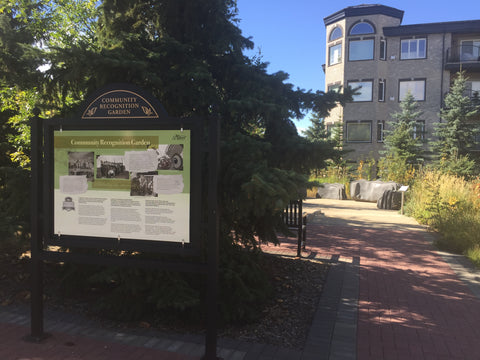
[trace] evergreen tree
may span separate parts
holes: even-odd
[[[413,176],[416,166],[422,162],[423,146],[422,135],[423,128],[420,124],[422,112],[416,109],[418,106],[411,92],[407,92],[405,98],[400,104],[400,111],[395,113],[391,114],[393,120],[388,122],[389,130],[385,130],[384,143],[385,149],[382,156],[379,160],[378,167],[379,174],[383,179],[403,183],[409,183],[413,180]]]
[[[225,169],[236,168],[236,172],[226,171],[222,180],[224,207],[225,237],[229,238],[232,231],[245,243],[257,247],[256,234],[266,241],[275,241],[275,233],[280,225],[279,210],[290,200],[298,197],[307,185],[307,174],[331,156],[331,146],[324,143],[313,144],[298,135],[292,119],[303,117],[307,110],[325,113],[339,102],[348,99],[348,95],[305,92],[287,83],[288,75],[283,72],[267,74],[267,64],[244,57],[243,50],[253,47],[253,43],[241,35],[237,25],[235,2],[227,0],[207,0],[200,2],[191,0],[147,1],[127,1],[105,0],[101,3],[96,42],[87,48],[75,47],[57,50],[56,56],[64,61],[53,62],[49,74],[63,93],[86,93],[111,82],[132,82],[152,92],[162,103],[170,115],[180,117],[194,114],[204,118],[217,115],[222,121],[222,136],[225,144],[223,165]],[[239,156],[239,152],[245,152],[247,156]],[[274,171],[276,175],[274,180],[270,176]],[[253,197],[261,206],[252,202]],[[73,78],[77,80],[74,84],[69,80]]]
[[[475,135],[478,131],[479,122],[474,120],[480,109],[477,103],[471,100],[466,93],[466,78],[464,72],[459,72],[455,78],[449,92],[444,99],[444,105],[441,110],[440,115],[442,122],[436,124],[436,130],[434,134],[438,137],[438,141],[433,143],[433,147],[439,158],[437,165],[441,169],[448,172],[452,172],[461,175],[467,175],[473,172],[474,163],[469,156],[475,141]]]
[[[310,118],[310,122],[313,124],[307,128],[307,129],[303,131],[303,136],[304,134],[305,138],[312,142],[317,141],[325,140],[327,137],[327,132],[325,126],[324,119],[317,113],[313,113]]]
[[[395,113],[391,114],[393,120],[386,123],[391,129],[385,130],[384,144],[385,148],[385,154],[405,159],[407,163],[415,164],[419,162],[423,152],[423,143],[422,139],[425,135],[421,133],[423,130],[421,125],[421,117],[423,113],[417,109],[418,105],[410,91],[408,92],[403,100],[400,104],[400,111]]]
[[[288,75],[283,72],[267,74],[267,63],[245,57],[243,51],[254,44],[242,35],[237,23],[237,11],[234,0],[169,0],[163,1],[117,0],[89,1],[85,7],[76,2],[65,0],[51,0],[44,9],[45,17],[31,22],[35,29],[45,29],[39,34],[48,43],[35,59],[36,65],[18,64],[40,76],[41,107],[66,117],[74,114],[79,103],[86,95],[107,84],[122,82],[133,83],[151,92],[164,105],[170,116],[181,117],[196,115],[203,120],[215,115],[222,121],[222,164],[220,184],[221,210],[222,285],[227,289],[221,302],[229,311],[224,312],[227,318],[249,317],[266,292],[264,277],[253,260],[239,255],[237,248],[239,243],[257,250],[259,241],[276,241],[276,232],[285,228],[279,214],[288,201],[303,196],[310,171],[330,158],[333,150],[328,143],[312,143],[298,135],[292,119],[301,119],[308,110],[324,114],[339,103],[348,100],[350,95],[303,91],[288,83]],[[142,296],[126,286],[118,298],[122,302],[105,308],[119,310],[117,314],[140,309],[123,301],[127,296]],[[153,296],[149,305],[159,308],[175,304],[175,293],[168,298]],[[180,298],[191,307],[192,292],[183,290]],[[137,289],[151,289],[146,282],[159,278],[148,276]],[[47,62],[50,67],[45,73],[38,72],[35,66]],[[68,23],[77,24],[72,33],[66,31]],[[17,4],[18,14],[22,14],[24,2]],[[103,273],[96,278],[113,276]]]

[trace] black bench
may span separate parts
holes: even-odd
[[[303,215],[302,206],[302,200],[289,201],[291,202],[287,206],[283,212],[282,217],[283,221],[287,226],[289,230],[296,230],[298,243],[297,250],[297,257],[301,257],[301,252],[302,248],[305,249],[306,235],[307,216]]]

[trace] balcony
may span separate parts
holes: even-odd
[[[453,72],[457,72],[462,70],[466,70],[468,72],[480,72],[480,46],[474,45],[461,45],[461,46],[447,50],[446,55],[445,69]]]

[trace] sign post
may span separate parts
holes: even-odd
[[[405,214],[404,213],[404,195],[407,190],[408,190],[409,186],[401,186],[398,191],[401,192],[401,215]]]
[[[132,85],[113,85],[98,92],[86,104],[79,117],[72,119],[41,119],[36,116],[32,123],[32,296],[31,339],[37,342],[45,337],[43,330],[43,261],[68,261],[93,264],[157,268],[175,271],[202,272],[207,275],[207,314],[206,359],[216,359],[217,294],[218,290],[218,240],[217,175],[219,164],[219,138],[218,121],[211,121],[208,146],[203,146],[202,121],[194,118],[178,119],[169,117],[157,100]],[[183,255],[196,260],[192,261],[171,261],[123,256],[82,255],[77,252],[54,251],[49,246],[68,249],[87,248]],[[202,150],[209,149],[208,204],[202,205]],[[202,213],[208,211],[207,244],[203,244],[202,227]],[[202,249],[207,246],[207,262],[202,260]]]
[[[38,109],[34,109],[34,117],[31,121],[31,192],[32,196],[31,203],[31,275],[32,282],[31,297],[31,334],[25,338],[28,341],[39,342],[45,339],[48,335],[44,333],[43,312],[43,261],[40,256],[42,249],[42,225],[40,215],[42,200],[42,182],[41,171],[43,160],[41,149],[42,140],[41,119],[38,117],[39,113]]]
[[[209,262],[208,266],[207,287],[208,298],[207,299],[207,323],[205,359],[216,359],[217,335],[218,313],[218,263],[219,259],[218,248],[219,225],[218,200],[218,192],[216,184],[218,183],[218,170],[220,167],[220,156],[219,139],[220,129],[218,119],[212,118],[209,125],[209,164],[211,165],[209,169],[209,186],[208,190],[209,196],[208,203],[209,212],[208,217],[209,225],[208,254]]]

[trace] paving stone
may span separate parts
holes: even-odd
[[[480,353],[480,298],[477,284],[480,280],[479,271],[465,266],[463,257],[440,253],[433,249],[431,236],[425,232],[425,228],[395,213],[377,209],[369,211],[368,204],[356,204],[350,211],[343,201],[329,210],[347,208],[348,216],[343,220],[338,214],[333,221],[325,207],[323,216],[309,223],[307,249],[302,254],[313,259],[329,259],[331,265],[303,352],[241,341],[218,339],[219,353],[225,354],[225,360],[272,359],[327,359],[331,360],[356,359],[469,359],[474,354]],[[125,355],[125,360],[141,358],[158,358],[171,360],[198,359],[204,354],[204,338],[193,334],[159,334],[152,331],[121,333],[104,329],[76,315],[45,309],[45,330],[55,334],[41,344],[27,344],[20,339],[29,332],[29,306],[0,307],[0,359],[42,357],[51,360],[83,358],[96,359]],[[285,242],[275,249],[278,253],[295,256],[297,244]],[[350,225],[353,215],[355,226]],[[364,221],[365,213],[370,217]],[[73,342],[76,346],[65,346]],[[362,207],[362,213],[355,213]],[[322,203],[314,202],[321,208]]]

